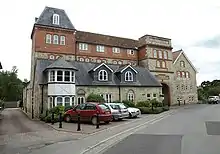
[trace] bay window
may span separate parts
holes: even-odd
[[[74,84],[75,80],[75,73],[74,71],[66,70],[50,70],[48,74],[48,82],[73,82]]]

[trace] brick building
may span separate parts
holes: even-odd
[[[192,103],[197,102],[196,75],[196,70],[183,51],[172,52],[172,48],[171,39],[149,35],[145,35],[136,40],[82,31],[77,30],[73,25],[64,10],[49,7],[45,7],[38,19],[36,17],[31,36],[32,42],[31,71],[31,75],[30,84],[24,90],[24,103],[26,110],[33,118],[37,117],[47,109],[57,105],[71,105],[81,103],[86,101],[86,97],[91,93],[101,94],[108,103],[115,100],[130,100],[135,102],[152,99],[162,100],[161,94],[164,94],[164,101],[170,105],[176,104],[179,100],[186,103]]]

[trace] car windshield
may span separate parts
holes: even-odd
[[[98,106],[99,106],[104,110],[109,110],[109,107],[107,105],[103,104],[99,104]]]
[[[124,109],[128,109],[127,108],[124,104],[120,104],[120,108]]]
[[[116,104],[112,104],[110,105],[112,109],[120,109],[120,106]]]

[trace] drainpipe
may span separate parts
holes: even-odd
[[[41,88],[41,104],[42,102],[41,107],[41,114],[43,114],[44,104],[43,102],[44,98],[43,99],[44,91],[44,85],[42,83]]]
[[[121,103],[121,89],[119,84],[118,88],[119,92],[119,100]]]

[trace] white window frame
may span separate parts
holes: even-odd
[[[61,98],[62,100],[61,102],[62,104],[63,107],[64,105],[63,97],[61,96],[57,96],[55,100],[57,100],[55,102],[55,106],[58,106],[58,98]]]
[[[177,77],[180,78],[181,78],[181,72],[179,70],[177,73]]]
[[[185,62],[184,61],[180,61],[180,65],[181,67],[185,67]]]
[[[153,50],[153,58],[157,58],[157,50]]]
[[[48,81],[51,82],[55,82],[56,80],[56,71],[54,70],[50,70],[49,73],[49,77]],[[55,74],[52,73],[53,71],[54,73]]]
[[[112,49],[113,54],[114,53],[120,53],[120,48],[114,47]]]
[[[162,51],[160,49],[158,52],[158,58],[162,59],[163,58],[162,53]]]
[[[127,53],[130,55],[134,55],[134,50],[130,49],[127,49]]]
[[[52,42],[52,35],[50,34],[46,34],[46,42],[47,44],[51,44]]]
[[[88,50],[88,44],[84,43],[79,43],[79,50]]]
[[[65,97],[64,98],[64,106],[66,106],[66,99],[69,99],[69,103],[68,101],[70,107],[71,103],[71,97],[67,96]]]
[[[125,74],[125,81],[133,81],[133,73],[131,71],[127,71]]]
[[[48,82],[63,82],[68,83],[66,82],[71,83],[75,83],[75,71],[67,70],[62,70],[58,69],[56,70],[49,70],[48,75]],[[57,76],[58,78],[57,73],[59,71],[63,72],[62,73],[62,80],[60,81],[57,80]],[[70,80],[69,81],[65,81],[65,72],[69,72],[69,76]],[[54,75],[52,75],[51,71],[52,73],[54,71]],[[54,77],[54,79],[51,78]],[[61,75],[60,76],[61,78]]]
[[[182,78],[186,78],[186,74],[183,70],[181,73]]]
[[[112,101],[112,94],[111,93],[107,93],[105,94],[100,94],[101,98],[102,96],[103,98],[104,99],[106,103],[111,103]]]
[[[104,52],[105,51],[105,47],[102,45],[97,45],[96,47],[96,51],[99,52]]]
[[[54,36],[53,34],[53,44],[57,44],[58,46],[59,42],[59,36],[55,34]]]
[[[65,36],[60,36],[60,45],[65,45],[66,41],[65,40]]]
[[[85,103],[85,97],[83,96],[78,96],[77,99],[77,104],[80,104]]]
[[[127,99],[128,101],[132,101],[133,102],[135,98],[134,97],[134,92],[133,91],[129,91],[127,95]]]
[[[189,72],[185,72],[185,77],[188,78],[189,78]]]
[[[55,99],[51,96],[49,96],[48,99],[48,109],[50,109],[54,107],[53,104],[53,99]]]
[[[164,53],[164,59],[168,59],[168,55],[167,51],[163,51]]]
[[[100,70],[98,73],[98,80],[101,81],[108,81],[108,72],[105,70]],[[102,77],[102,78],[101,79],[101,77]]]
[[[59,15],[57,14],[53,14],[53,24],[58,25],[59,25]]]

